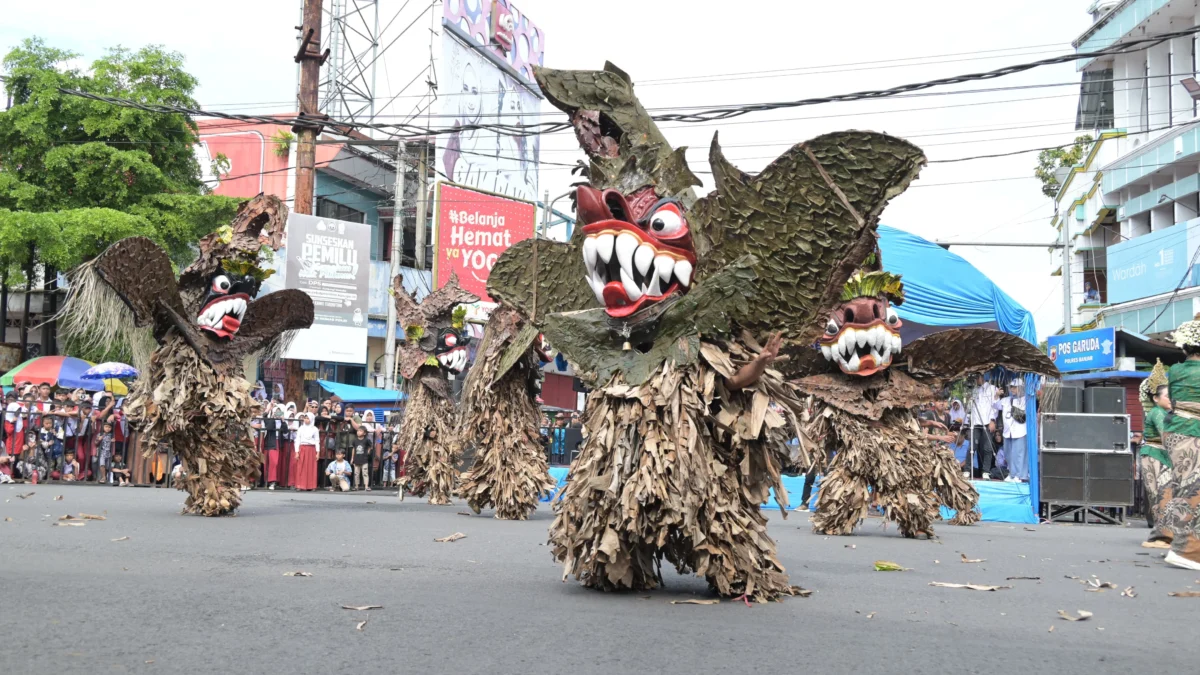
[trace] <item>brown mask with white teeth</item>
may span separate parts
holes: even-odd
[[[834,363],[846,374],[864,377],[872,375],[889,367],[902,350],[900,331],[903,324],[892,304],[903,303],[903,286],[900,277],[881,270],[858,272],[847,283],[843,291],[841,304],[833,310],[818,344],[823,356]]]
[[[685,211],[681,202],[673,199],[660,199],[653,188],[645,187],[627,196],[614,189],[600,190],[583,185],[576,187],[576,214],[584,236],[582,251],[587,272],[586,280],[611,317],[625,318],[646,306],[664,300],[675,292],[686,292],[692,283],[696,259]]]

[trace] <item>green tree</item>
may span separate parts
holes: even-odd
[[[1053,199],[1057,195],[1059,188],[1059,182],[1054,174],[1061,168],[1074,166],[1079,163],[1095,141],[1091,136],[1082,135],[1076,138],[1073,144],[1067,147],[1052,148],[1041,151],[1038,156],[1038,161],[1035,171],[1035,176],[1042,181],[1042,193]]]
[[[0,114],[0,272],[8,285],[27,283],[29,271],[41,266],[52,283],[57,270],[69,270],[90,259],[121,238],[137,235],[149,237],[164,247],[178,265],[186,265],[194,255],[194,241],[232,219],[239,200],[212,195],[201,181],[201,170],[192,149],[197,140],[197,124],[187,115],[154,113],[65,94],[63,88],[157,104],[198,107],[192,95],[198,82],[184,70],[182,55],[152,45],[135,51],[119,47],[111,49],[85,72],[65,66],[77,54],[49,46],[39,38],[31,38],[5,56],[2,64],[13,106]]]

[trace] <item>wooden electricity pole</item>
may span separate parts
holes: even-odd
[[[315,184],[315,144],[324,116],[320,114],[318,97],[320,69],[328,55],[328,49],[322,54],[320,47],[322,24],[322,0],[304,0],[303,17],[300,45],[294,59],[300,66],[298,98],[300,119],[312,118],[312,124],[298,124],[292,128],[297,137],[296,176],[293,211],[300,214],[312,215]]]
[[[320,69],[329,54],[328,49],[322,54],[320,46],[322,27],[322,0],[303,0],[302,25],[297,27],[300,31],[300,45],[294,59],[301,66],[297,98],[299,105],[299,118],[306,121],[291,128],[297,137],[295,188],[293,206],[294,213],[314,215],[315,167],[315,143],[325,117],[320,113],[318,94],[319,89]],[[306,400],[304,374],[300,361],[288,358],[285,362],[285,395],[289,400],[300,402]]]

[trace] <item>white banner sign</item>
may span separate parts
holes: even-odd
[[[285,288],[302,290],[313,299],[315,314],[312,328],[298,332],[284,358],[362,364],[367,361],[369,277],[371,227],[367,225],[292,213],[288,221],[285,282]]]

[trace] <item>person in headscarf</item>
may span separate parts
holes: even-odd
[[[295,489],[309,491],[316,489],[317,483],[317,456],[321,441],[317,427],[313,423],[313,417],[307,413],[301,417],[302,423],[297,432],[292,460],[292,467],[291,484]]]
[[[252,397],[257,400],[265,402],[268,398],[264,383],[260,380],[255,382],[255,387],[252,393]]]
[[[949,410],[949,417],[952,423],[958,423],[960,426],[964,424],[966,417],[966,411],[961,400],[957,399],[953,399],[950,403]]]
[[[295,448],[295,434],[300,425],[297,416],[297,405],[293,402],[289,402],[284,406],[283,423],[284,427],[280,434],[280,460],[278,470],[278,483],[288,486],[292,460],[292,454]]]
[[[1163,428],[1163,444],[1172,465],[1173,477],[1163,492],[1161,514],[1163,528],[1172,534],[1172,543],[1165,560],[1169,565],[1200,572],[1200,314],[1194,320],[1181,324],[1172,335],[1173,340],[1186,354],[1185,361],[1172,365],[1168,371],[1169,393],[1174,410],[1166,416]]]
[[[1170,547],[1173,538],[1171,533],[1163,527],[1160,501],[1166,487],[1171,483],[1173,474],[1171,461],[1162,444],[1162,430],[1167,414],[1172,410],[1166,369],[1159,359],[1149,377],[1140,384],[1142,404],[1145,410],[1144,429],[1138,454],[1138,464],[1146,496],[1147,519],[1152,531],[1141,547],[1166,549]]]

